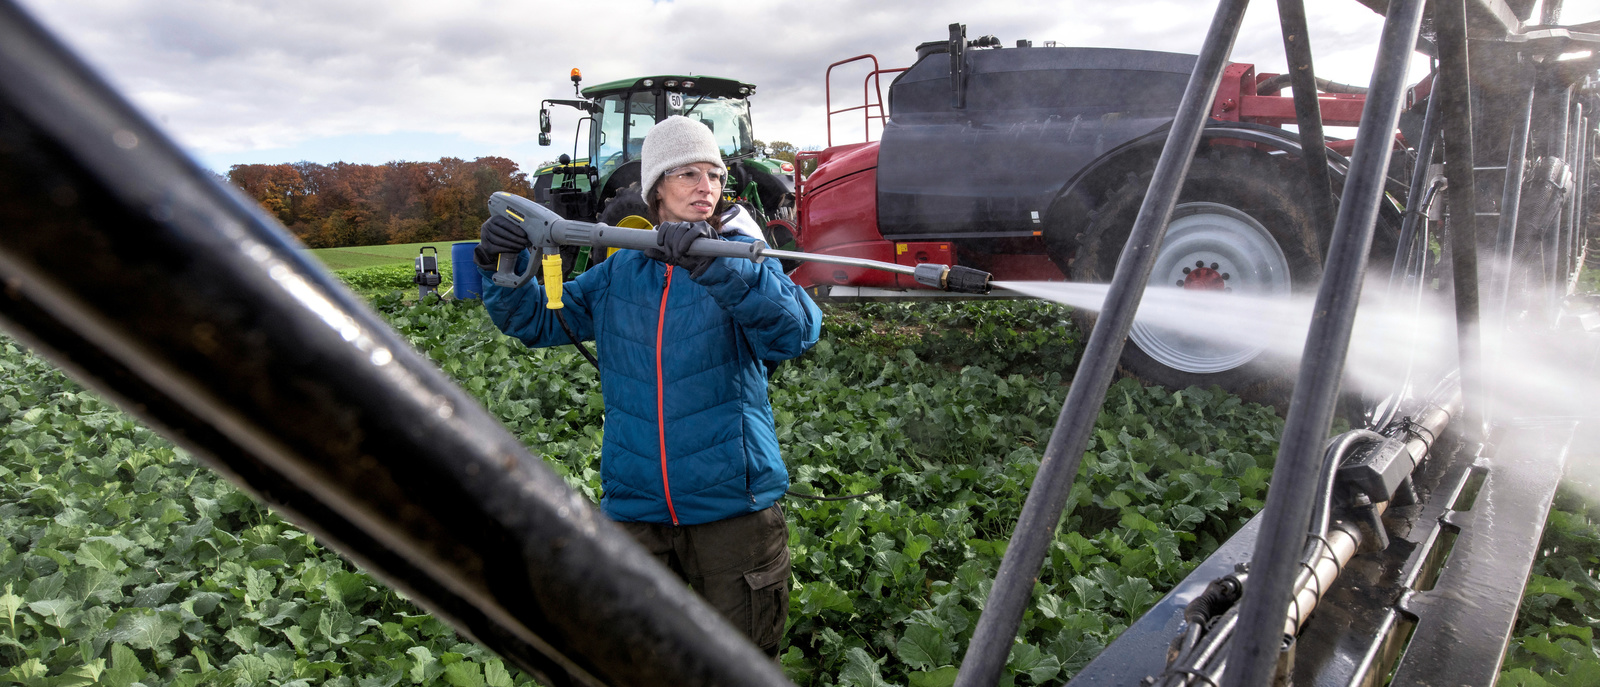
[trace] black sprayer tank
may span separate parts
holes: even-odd
[[[881,234],[892,241],[981,236],[1029,236],[1043,229],[1051,202],[1077,173],[1106,152],[1170,123],[1196,60],[1193,55],[1122,49],[1042,47],[967,50],[965,107],[954,108],[949,53],[920,50],[918,61],[891,84],[889,99],[890,118],[881,137],[878,174],[878,221]]]

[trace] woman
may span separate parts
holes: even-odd
[[[580,339],[595,341],[606,409],[601,471],[604,511],[769,654],[776,656],[787,613],[790,564],[787,527],[777,502],[788,488],[788,475],[779,453],[767,388],[768,366],[800,355],[818,340],[821,314],[809,297],[783,274],[777,262],[687,255],[695,239],[754,240],[734,230],[723,232],[720,198],[726,171],[712,133],[700,122],[674,115],[650,129],[642,148],[642,194],[658,227],[658,250],[620,251],[563,286],[564,313]],[[484,304],[497,327],[531,347],[563,345],[571,341],[544,303],[544,290],[531,283],[518,289],[500,288],[485,278]],[[495,253],[522,252],[529,243],[512,222],[496,216],[484,224],[476,261],[486,278],[492,274]]]

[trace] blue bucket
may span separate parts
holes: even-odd
[[[453,274],[454,296],[457,300],[474,299],[481,299],[483,291],[482,279],[472,255],[479,242],[457,242],[452,245],[451,257]]]

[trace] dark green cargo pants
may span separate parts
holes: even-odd
[[[676,527],[662,524],[627,522],[617,523],[661,562],[683,579],[714,608],[770,655],[776,656],[788,613],[789,599],[790,555],[788,548],[788,528],[781,509],[775,505],[765,510],[716,522]]]

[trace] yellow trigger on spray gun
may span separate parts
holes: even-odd
[[[547,309],[555,310],[563,308],[562,293],[563,284],[562,269],[562,259],[559,253],[549,253],[543,255],[541,259],[545,280],[546,302]]]
[[[546,307],[551,310],[562,309],[564,305],[562,298],[563,277],[562,258],[558,252],[544,254],[541,259],[545,279],[546,301]],[[514,269],[517,254],[499,254],[497,261],[497,269],[502,272],[507,271],[505,261],[510,260]],[[524,217],[509,208],[504,208],[505,214],[520,224],[526,221]]]

